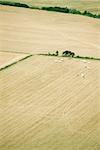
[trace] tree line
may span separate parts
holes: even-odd
[[[76,9],[73,9],[65,7],[43,7],[41,8],[42,10],[53,11],[65,13],[68,13],[82,15],[87,16],[95,18],[100,18],[100,14],[94,14],[86,10],[82,12]]]
[[[76,9],[72,9],[67,7],[41,7],[29,6],[29,5],[17,2],[4,1],[0,1],[0,4],[3,5],[13,6],[20,7],[28,8],[32,9],[36,9],[49,11],[53,11],[57,12],[66,13],[75,14],[82,15],[86,16],[100,19],[100,14],[94,14],[86,10],[82,12]]]

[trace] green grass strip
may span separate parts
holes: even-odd
[[[76,58],[74,59],[80,59],[91,60],[95,60],[100,61],[100,58],[93,57],[85,56],[73,56],[75,57],[60,55],[62,56],[58,55],[60,56],[56,56],[55,54],[39,54],[37,55],[47,56],[60,57],[72,58],[72,59]]]

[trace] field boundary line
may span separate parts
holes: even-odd
[[[58,55],[60,56],[53,54],[45,53],[41,53],[36,55],[41,56],[55,57],[62,58],[60,57],[65,58],[74,59],[87,60],[100,61],[100,58],[96,57],[83,56],[79,56],[79,55],[73,57],[69,56]]]
[[[11,51],[7,50],[9,51],[6,50],[2,51],[4,50],[0,50],[0,52],[5,53],[9,53],[22,54],[28,54],[26,55],[30,54],[26,52],[22,52],[18,51],[20,52],[15,51]]]
[[[73,14],[85,16],[94,18],[99,19],[100,19],[100,14],[95,14],[91,12],[86,10],[82,11],[78,10],[79,9],[64,7],[50,6],[49,7],[47,6],[37,7],[39,6],[31,6],[25,3],[14,2],[8,1],[2,1],[0,0],[0,5],[8,6],[17,7],[25,8],[30,9],[34,9],[48,11],[56,12],[68,14]]]
[[[32,54],[29,54],[25,56],[18,57],[15,59],[13,60],[15,61],[10,61],[10,62],[5,64],[1,66],[0,67],[0,71],[1,71],[7,68],[13,66],[11,65],[17,64],[17,63],[26,59],[33,56]]]

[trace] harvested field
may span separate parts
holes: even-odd
[[[55,149],[64,150],[68,149],[69,150],[92,150],[96,149],[99,150],[99,144],[100,138],[99,134],[100,130],[100,105],[99,100],[100,96],[99,92],[100,90],[99,81],[100,67],[100,62],[90,61],[91,62],[86,61],[86,62],[79,60],[73,60],[65,58],[62,60],[55,57],[33,56],[0,73],[0,85],[2,85],[0,88],[1,97],[0,104],[0,116],[1,114],[0,123],[0,150],[51,150]],[[80,75],[83,73],[85,74],[85,78]]]
[[[19,61],[27,57],[28,56],[30,55],[28,54],[23,54],[8,52],[0,52],[0,71],[5,68],[7,67],[5,66],[12,66],[10,65],[14,64]]]
[[[99,20],[82,16],[56,13],[18,8],[12,7],[0,6],[0,50],[2,50],[0,58],[0,65],[16,58],[20,56],[28,55],[24,53],[35,54],[28,59],[23,60],[0,72],[0,150],[100,150],[100,101],[99,103],[100,95],[100,61],[76,59],[75,58],[55,57],[34,55],[37,54],[51,52],[57,50],[61,50],[60,52],[66,49],[73,51],[78,55],[87,56],[100,57],[99,33],[100,29],[100,22]]]
[[[13,53],[1,52],[0,53],[0,66],[12,60],[13,59],[14,59],[20,55],[20,54]]]
[[[100,27],[100,21],[97,19],[76,15],[67,14],[63,14],[59,13],[42,11],[25,9],[23,8],[7,7],[1,6],[0,9],[0,17],[2,21],[0,23],[0,35],[1,33],[0,42],[0,49],[5,51],[8,50],[20,52],[24,52],[39,53],[51,51],[60,50],[62,51],[66,49],[70,49],[70,50],[75,52],[78,55],[100,57],[100,47],[99,43],[100,33],[99,35]]]

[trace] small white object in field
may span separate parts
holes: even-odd
[[[59,59],[57,60],[53,60],[57,63],[62,63],[62,62],[61,58],[59,61]]]
[[[86,60],[82,60],[83,63],[87,63],[87,61]]]
[[[64,61],[64,59],[59,59],[62,61]]]
[[[81,74],[81,77],[84,78],[85,78],[85,76],[82,72]]]
[[[57,62],[62,63],[62,61],[60,60]]]

